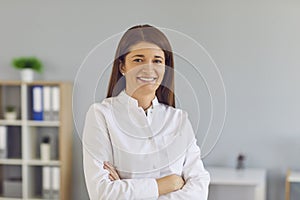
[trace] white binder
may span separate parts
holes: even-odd
[[[7,156],[7,127],[5,126],[0,126],[0,158],[6,158]]]

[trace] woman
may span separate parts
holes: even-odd
[[[118,45],[109,84],[107,98],[100,103],[94,103],[89,109],[86,116],[83,137],[83,153],[85,178],[89,195],[92,200],[107,199],[111,200],[118,199],[157,199],[161,200],[170,199],[206,200],[208,195],[209,175],[204,168],[200,156],[200,150],[197,145],[194,133],[186,112],[175,108],[174,89],[174,66],[172,50],[168,40],[164,34],[156,28],[148,25],[139,25],[131,28],[125,32]]]

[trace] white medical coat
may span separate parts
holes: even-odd
[[[86,115],[83,136],[83,163],[86,183],[90,199],[95,200],[124,200],[143,199],[152,200],[156,199],[161,200],[206,200],[208,193],[208,187],[210,179],[208,172],[205,170],[200,157],[200,150],[196,143],[196,139],[190,122],[186,112],[158,102],[156,97],[152,102],[152,106],[145,112],[138,104],[137,100],[128,95],[123,90],[118,96],[104,99],[101,103],[95,103],[91,105]],[[181,175],[185,181],[185,186],[181,189],[159,197],[156,179],[173,174]],[[109,178],[109,172],[103,169],[103,161],[107,161],[114,165],[121,179],[112,182]]]

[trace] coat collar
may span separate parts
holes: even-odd
[[[125,90],[123,90],[119,93],[118,98],[122,103],[127,104],[127,103],[136,107],[138,107],[138,100],[134,98],[127,94]],[[159,103],[157,98],[155,95],[155,97],[152,101],[152,105],[151,107],[153,108],[158,105],[159,105]]]

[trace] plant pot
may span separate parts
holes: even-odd
[[[5,119],[8,120],[16,120],[17,118],[17,113],[15,112],[6,112],[5,115]]]
[[[32,82],[34,78],[34,71],[31,69],[22,69],[21,72],[21,80],[25,82]]]
[[[49,143],[41,143],[40,146],[40,152],[41,160],[45,161],[49,161],[51,156],[50,145]]]

